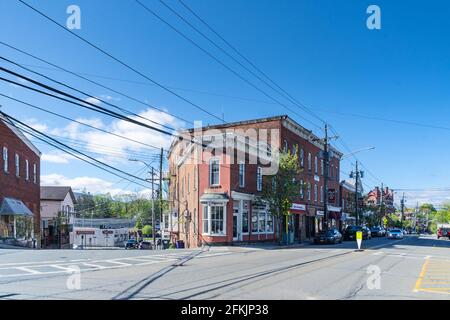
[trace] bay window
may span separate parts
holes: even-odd
[[[208,204],[203,206],[203,234],[212,235],[226,235],[226,216],[225,218],[226,212],[226,203],[222,204]]]

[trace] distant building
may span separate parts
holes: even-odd
[[[69,234],[75,213],[74,209],[76,201],[75,196],[70,186],[43,186],[40,188],[41,198],[41,222],[42,244],[42,248],[61,248],[70,247],[70,241]]]
[[[393,190],[392,190],[387,187],[382,190],[378,187],[375,187],[373,190],[369,191],[365,199],[365,206],[369,208],[379,207],[382,203],[384,206],[384,213],[386,214],[395,213],[394,198],[394,194]]]
[[[355,207],[356,200],[355,189],[356,191],[355,180],[350,178],[349,180],[345,180],[341,182],[340,187],[340,203],[342,210],[342,219],[341,217],[342,224],[341,229],[343,229],[349,225],[354,225],[356,222],[356,205]],[[359,180],[358,187],[358,199],[360,199],[363,192],[363,187]],[[358,200],[359,206],[359,213],[361,214],[362,209],[361,204]]]
[[[86,248],[93,247],[122,247],[127,240],[131,237],[135,237],[134,228],[136,221],[133,219],[99,218],[95,219],[86,218],[75,218],[73,221],[73,229],[70,235],[72,245],[81,245]]]
[[[0,240],[8,242],[12,244],[32,247],[33,245],[40,246],[40,152],[21,131],[6,120],[0,117],[0,204]]]

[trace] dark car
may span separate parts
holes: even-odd
[[[344,240],[355,240],[356,238],[356,232],[361,231],[363,239],[371,239],[372,236],[371,233],[370,229],[364,226],[349,226],[345,229],[344,234]]]
[[[152,249],[152,243],[149,241],[143,241],[139,243],[139,249]]]
[[[338,243],[342,243],[342,234],[338,231],[334,229],[330,230],[321,232],[315,236],[314,241],[315,244],[328,244],[330,243],[334,244]]]
[[[450,240],[450,229],[448,228],[439,228],[437,231],[437,237],[438,239],[442,237],[448,237]]]
[[[386,234],[386,232],[384,228],[378,226],[370,228],[372,238],[373,237],[384,237]]]
[[[139,244],[138,243],[136,240],[132,239],[128,240],[125,244],[125,249],[133,249],[137,248]]]

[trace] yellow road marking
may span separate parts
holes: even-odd
[[[419,290],[423,280],[423,278],[426,272],[428,264],[429,264],[429,258],[427,257],[422,267],[421,274],[420,272],[419,277],[416,282],[415,287],[415,291]]]

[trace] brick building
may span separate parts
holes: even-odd
[[[0,150],[1,154],[0,163],[0,235],[2,239],[11,239],[15,244],[32,246],[32,239],[36,239],[36,245],[39,246],[40,240],[40,152],[25,136],[21,131],[0,117]]]
[[[273,117],[191,129],[184,132],[190,138],[174,140],[169,151],[169,166],[170,180],[169,187],[170,215],[178,220],[178,228],[172,235],[175,239],[184,240],[186,247],[195,247],[207,243],[211,244],[256,241],[269,241],[275,238],[275,222],[261,198],[263,181],[263,175],[273,169],[269,150],[289,150],[297,155],[302,172],[297,179],[305,186],[292,206],[290,225],[298,242],[311,237],[320,230],[324,209],[324,169],[322,157],[323,145],[316,141],[317,137],[287,116]],[[340,152],[331,148],[332,157],[329,162],[329,204],[330,222],[334,225],[340,220],[339,193]],[[220,146],[222,142],[224,152],[213,151],[205,140]],[[259,155],[257,161],[252,161],[255,154]]]
[[[376,186],[373,190],[369,191],[365,199],[365,203],[366,207],[370,208],[379,207],[383,202],[384,208],[384,213],[386,214],[395,213],[394,198],[394,191],[386,187],[382,189]]]
[[[340,203],[342,210],[342,221],[341,230],[343,230],[346,226],[350,225],[354,225],[356,222],[356,209],[355,205],[356,201],[355,194],[356,187],[355,186],[355,179],[348,179],[350,180],[345,180],[341,182],[340,187]],[[358,194],[360,212],[362,209],[362,204],[361,199],[363,191],[362,183],[359,179],[358,188]]]

